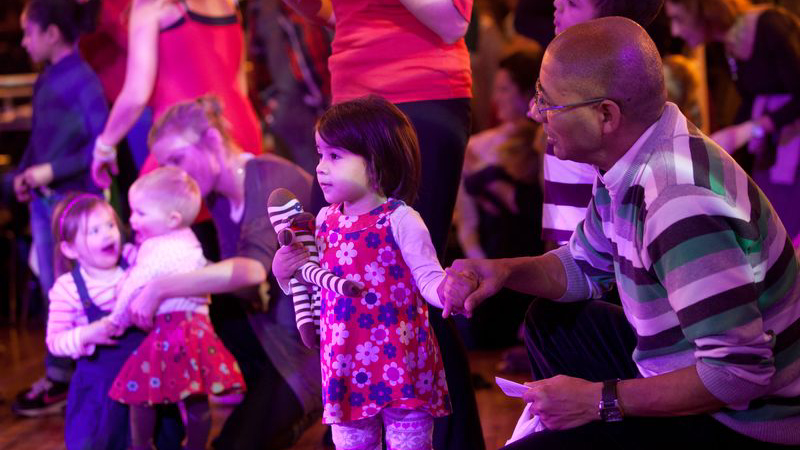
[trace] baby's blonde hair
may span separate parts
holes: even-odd
[[[201,193],[196,181],[183,170],[177,167],[165,166],[140,176],[130,187],[129,195],[143,194],[157,202],[167,212],[175,211],[182,215],[182,226],[187,226],[194,222],[201,205]]]

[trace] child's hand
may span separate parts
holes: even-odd
[[[52,165],[49,163],[44,163],[42,164],[34,165],[25,170],[24,175],[26,185],[30,188],[36,188],[49,185],[52,181],[54,176]]]
[[[81,337],[82,343],[85,345],[116,345],[118,342],[111,337],[117,332],[117,327],[106,317],[93,322],[85,327],[82,332]]]
[[[468,296],[478,288],[478,276],[470,271],[458,272],[449,267],[446,271],[446,278],[440,285],[440,290],[439,295],[443,305],[443,311],[442,316],[445,318],[452,314],[460,314],[469,315],[464,306],[465,301]]]
[[[309,254],[305,247],[299,241],[292,244],[281,247],[277,250],[273,258],[272,265],[272,272],[279,281],[284,282],[288,281],[301,266],[309,260]]]
[[[20,203],[24,203],[31,200],[31,192],[30,188],[25,181],[24,173],[22,173],[13,177],[13,187],[16,198]]]
[[[138,253],[138,248],[135,244],[129,243],[125,243],[122,248],[122,256],[129,265],[133,265],[135,263],[136,257]]]

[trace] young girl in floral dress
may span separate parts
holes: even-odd
[[[316,235],[322,266],[341,276],[363,284],[364,288],[358,297],[339,296],[325,289],[321,290],[321,357],[324,412],[323,422],[332,425],[334,442],[338,448],[381,449],[381,428],[385,426],[388,449],[410,449],[431,448],[433,418],[450,414],[450,403],[439,348],[429,324],[427,302],[441,307],[439,288],[445,278],[427,229],[418,213],[405,203],[413,201],[419,182],[420,158],[416,134],[405,115],[383,98],[372,96],[336,104],[320,119],[315,136],[320,157],[316,177],[329,204],[318,213]],[[279,248],[273,262],[273,271],[283,287],[287,286],[290,276],[308,257],[304,248],[298,244]]]

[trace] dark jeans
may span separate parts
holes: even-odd
[[[560,374],[596,381],[618,378],[627,379],[640,376],[631,357],[636,342],[635,335],[620,306],[601,301],[589,301],[573,303],[557,303],[549,300],[535,299],[527,312],[525,322],[525,338],[531,362],[534,379],[544,379]],[[569,430],[537,432],[503,448],[510,449],[546,448],[567,449],[589,448],[596,449],[634,449],[731,448],[764,449],[785,447],[758,441],[740,434],[721,424],[709,415],[694,415],[682,417],[661,418],[627,417],[622,422],[608,423],[596,421]]]

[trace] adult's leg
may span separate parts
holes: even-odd
[[[212,303],[212,320],[217,334],[239,363],[247,388],[243,401],[236,407],[226,421],[219,435],[213,442],[214,449],[279,449],[291,446],[307,426],[311,417],[305,414],[300,402],[289,385],[283,378],[266,355],[250,325],[244,312],[233,297],[226,297]]]
[[[418,135],[422,159],[422,180],[415,208],[420,213],[430,232],[433,244],[441,261],[449,230],[463,163],[464,153],[469,133],[470,119],[469,103],[468,99],[454,99],[403,103],[397,105],[410,119]],[[485,449],[475,395],[470,380],[470,370],[465,348],[452,321],[441,319],[441,310],[431,307],[430,320],[441,350],[453,412],[450,416],[435,419],[434,447],[438,449]]]
[[[559,303],[545,299],[537,298],[531,304],[525,317],[525,340],[529,355],[534,379],[545,379],[561,374],[596,381],[618,378],[625,379],[639,377],[638,370],[632,360],[632,353],[636,343],[636,337],[623,312],[621,307],[604,301],[589,301],[570,303]]]

